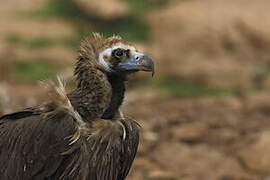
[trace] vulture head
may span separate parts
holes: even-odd
[[[78,88],[69,96],[80,114],[86,114],[82,116],[92,119],[97,117],[101,117],[105,119],[112,119],[117,116],[117,113],[124,99],[125,93],[125,82],[129,74],[140,71],[146,71],[154,73],[154,64],[152,59],[140,52],[132,45],[128,43],[118,36],[114,36],[106,38],[95,32],[93,35],[86,38],[82,43],[80,47],[79,54],[75,70],[75,75]],[[79,101],[76,99],[82,99]]]
[[[153,60],[149,57],[140,52],[132,45],[124,41],[121,37],[117,36],[113,36],[107,39],[103,38],[100,34],[94,33],[93,36],[86,39],[83,42],[81,46],[80,53],[79,61],[82,60],[90,60],[96,67],[109,74],[127,75],[134,72],[141,71],[147,71],[152,72],[152,75],[154,75],[154,65]]]

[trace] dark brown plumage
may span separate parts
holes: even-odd
[[[0,117],[0,180],[54,180],[58,179],[73,180],[124,180],[128,173],[136,153],[139,140],[139,127],[137,123],[130,119],[122,117],[119,108],[124,98],[125,87],[124,83],[128,74],[141,70],[148,71],[153,71],[153,62],[146,56],[137,52],[134,47],[126,43],[119,37],[115,36],[104,40],[99,34],[94,34],[93,37],[86,39],[82,45],[75,70],[77,88],[67,95],[60,79],[58,85],[50,83],[46,86],[50,89],[48,102],[42,105],[6,115]]]

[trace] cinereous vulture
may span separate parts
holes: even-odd
[[[76,88],[67,94],[61,80],[56,84],[49,83],[50,91],[48,94],[48,102],[38,106],[29,108],[0,117],[0,180],[56,180],[60,179],[67,180],[125,180],[136,154],[139,140],[139,128],[137,123],[129,118],[124,118],[119,111],[119,107],[123,102],[125,90],[125,82],[129,74],[139,71],[147,71],[154,72],[154,63],[149,57],[137,51],[135,47],[124,41],[118,36],[113,36],[107,39],[96,33],[84,40],[81,46],[74,73],[76,84]]]

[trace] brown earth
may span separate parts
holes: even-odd
[[[243,0],[201,0],[184,1],[168,0],[168,4],[149,12],[147,20],[150,25],[150,41],[146,43],[140,43],[139,48],[151,53],[157,63],[157,70],[156,75],[147,88],[136,88],[131,84],[123,108],[126,116],[134,117],[142,126],[141,140],[139,151],[128,179],[133,180],[267,180],[270,176],[270,157],[268,152],[270,148],[270,100],[268,71],[270,63],[270,23],[268,19],[270,15],[270,2],[266,0],[260,0],[247,2]],[[15,35],[24,39],[37,39],[41,37],[52,39],[67,38],[75,34],[76,27],[71,23],[65,20],[53,17],[45,20],[28,18],[21,18],[18,14],[36,9],[42,6],[47,0],[32,1],[28,0],[10,0],[2,3],[0,9],[0,114],[41,103],[46,96],[41,87],[35,82],[22,83],[11,77],[6,65],[33,59],[40,60],[63,67],[71,67],[76,57],[76,51],[64,45],[42,48],[31,48],[13,44],[7,41],[9,37]],[[205,95],[182,97],[177,96],[173,93],[151,85],[163,78],[171,76],[194,83],[200,87],[218,87],[241,90],[237,93],[233,93],[225,96]],[[69,77],[73,74],[68,70],[64,74]],[[140,80],[146,77],[141,75]]]
[[[94,15],[104,19],[114,19],[123,17],[129,15],[130,12],[129,7],[125,1],[117,0],[102,0],[104,1],[97,0],[93,0],[89,1],[85,0],[75,0],[74,2],[78,4],[78,6],[82,8],[87,14]]]
[[[149,21],[151,25],[153,44],[153,54],[158,54],[159,60],[159,70],[166,74],[174,74],[179,77],[193,81],[208,86],[223,87],[249,88],[254,86],[253,77],[262,67],[269,67],[270,59],[269,51],[270,47],[269,30],[270,24],[267,18],[269,15],[269,8],[270,2],[265,0],[252,1],[248,3],[243,0],[227,0],[226,2],[221,0],[209,0],[203,1],[195,0],[193,1],[174,1],[165,8],[159,9],[154,13],[150,14]]]

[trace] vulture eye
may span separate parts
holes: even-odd
[[[125,51],[124,49],[119,48],[113,51],[113,55],[118,58],[119,58],[123,56]]]

